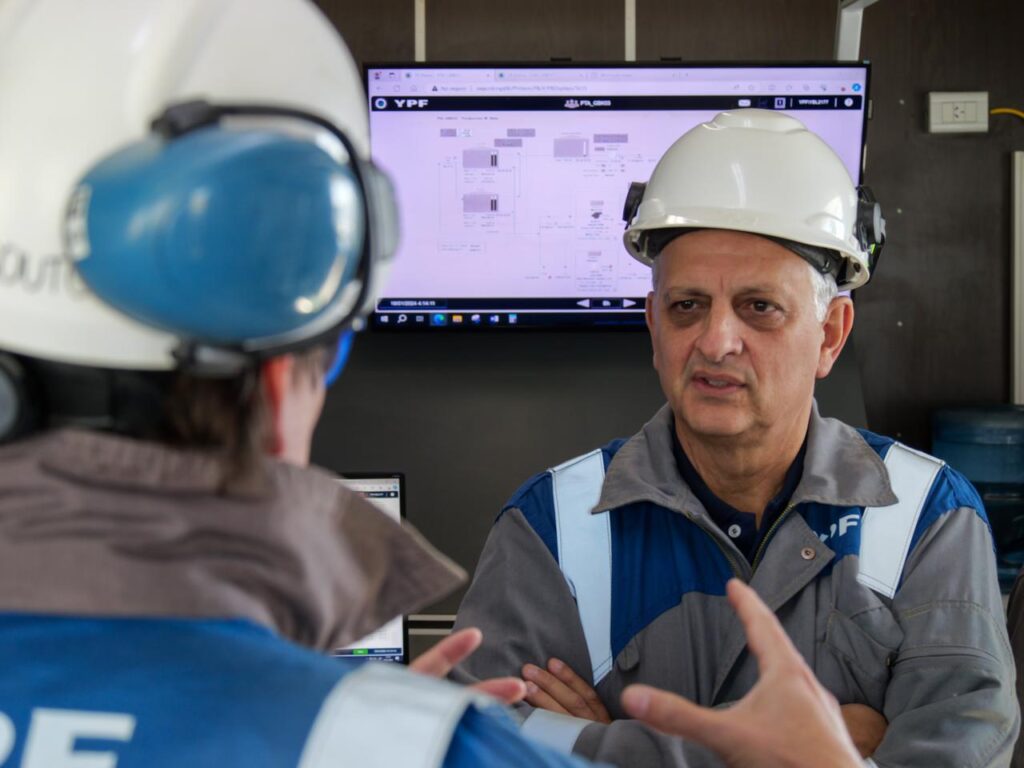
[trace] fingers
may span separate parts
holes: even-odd
[[[598,722],[611,723],[611,718],[608,712],[596,690],[580,676],[569,666],[557,658],[551,658],[547,664],[548,671],[579,696]]]
[[[541,693],[552,700],[559,706],[561,710],[573,716],[597,721],[597,714],[589,707],[585,698],[548,671],[531,664],[523,666],[523,677],[527,680],[528,686],[527,702],[534,703],[532,699]],[[530,685],[535,686],[538,690],[538,694],[534,693]]]
[[[527,692],[525,701],[537,708],[562,714],[570,714],[564,707],[542,688],[532,681],[526,681]]]
[[[477,628],[466,628],[450,635],[439,642],[410,664],[410,669],[421,674],[433,677],[444,677],[450,672],[452,668],[471,655],[479,646],[482,641],[482,634]]]
[[[701,707],[681,697],[644,685],[631,685],[623,692],[622,703],[626,711],[631,717],[644,722],[665,733],[684,737],[713,748],[727,736],[728,719],[721,717],[722,713]]]
[[[467,628],[449,635],[410,664],[410,668],[417,673],[439,678],[447,676],[451,669],[472,654],[482,642],[482,634],[477,628]],[[526,694],[525,682],[513,677],[484,680],[472,686],[476,690],[491,696],[507,704],[513,704],[522,700]]]
[[[473,689],[494,697],[507,705],[511,705],[523,700],[527,692],[527,685],[522,680],[512,677],[487,679],[472,686]]]
[[[748,642],[748,646],[757,660],[762,678],[773,669],[790,665],[797,660],[802,666],[802,660],[774,614],[762,601],[755,591],[738,579],[731,579],[727,585],[728,598],[743,625]]]

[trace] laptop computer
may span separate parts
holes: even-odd
[[[407,664],[409,660],[408,619],[404,615],[393,619],[370,635],[354,643],[334,650],[331,655],[337,657],[402,663]],[[382,472],[378,473],[348,473],[339,479],[346,486],[360,494],[397,522],[405,518],[405,477],[400,473]]]

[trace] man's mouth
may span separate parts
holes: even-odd
[[[725,392],[738,389],[744,386],[742,380],[727,376],[717,376],[709,374],[699,374],[694,375],[693,379],[700,387],[716,391]]]

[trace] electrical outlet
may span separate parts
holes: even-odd
[[[930,92],[929,97],[929,133],[939,133],[988,132],[989,110],[987,92]]]

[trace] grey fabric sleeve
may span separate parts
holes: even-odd
[[[483,633],[483,645],[450,675],[454,681],[467,684],[498,676],[520,676],[523,664],[532,663],[543,667],[551,656],[562,660],[589,682],[591,666],[585,638],[574,600],[555,559],[518,509],[510,509],[496,522],[485,545],[471,585],[458,612],[455,629],[477,626]],[[584,726],[572,751],[591,760],[628,768],[703,768],[722,764],[700,746],[657,733],[637,721],[621,720],[608,725],[594,723]],[[534,709],[524,703],[516,708],[520,719],[526,719]]]
[[[907,561],[902,584],[891,605],[905,636],[894,658],[883,713],[889,722],[885,737],[872,758],[880,768],[903,766],[975,768],[1009,765],[1011,751],[1018,732],[1020,717],[1014,689],[1015,671],[1004,620],[990,532],[985,522],[970,508],[959,508],[944,515],[929,528]]]
[[[559,658],[587,679],[591,667],[585,639],[573,598],[554,558],[518,509],[509,509],[495,524],[486,542],[473,579],[456,617],[455,628],[476,627],[483,632],[483,644],[452,675],[456,681],[465,683],[498,676],[521,676],[522,665],[529,663],[544,667],[551,656]]]

